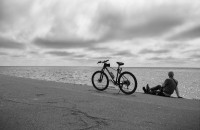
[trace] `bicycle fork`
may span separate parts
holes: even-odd
[[[101,73],[99,78],[98,81],[100,84],[103,80],[103,73]]]

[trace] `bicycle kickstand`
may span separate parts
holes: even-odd
[[[118,95],[121,91],[119,88]]]

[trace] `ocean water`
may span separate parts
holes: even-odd
[[[200,69],[196,68],[136,68],[126,67],[122,69],[124,70],[122,71],[129,71],[133,73],[137,79],[138,83],[138,87],[136,91],[137,92],[143,92],[142,87],[146,85],[148,83],[150,87],[160,84],[162,84],[167,77],[167,73],[170,71],[174,71],[175,75],[175,79],[177,79],[179,83],[178,86],[181,97],[182,95],[184,98],[193,99],[200,99]],[[92,86],[91,80],[92,74],[96,71],[102,69],[99,67],[56,67],[7,67],[1,66],[0,69],[0,74],[9,75],[13,76],[44,80],[60,82],[78,84],[85,84],[91,86]],[[116,72],[111,69],[111,70],[115,75],[115,73]],[[110,86],[115,86],[111,83],[110,81]],[[175,92],[172,96],[176,97],[176,96]]]

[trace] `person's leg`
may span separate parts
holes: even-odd
[[[150,89],[148,83],[145,88],[144,86],[143,89],[144,93],[148,93],[149,95]]]
[[[162,89],[161,85],[158,85],[154,87],[150,88],[148,84],[146,86],[146,93],[155,95],[162,90]]]
[[[158,85],[156,86],[148,89],[151,91],[154,91],[161,90],[162,86],[161,88],[161,85]],[[148,86],[147,85],[147,87],[148,87]]]
[[[169,96],[164,94],[163,91],[159,91],[161,92],[157,93],[158,96],[171,97]]]
[[[147,91],[145,87],[143,87],[144,94],[145,93],[147,93]]]
[[[147,83],[146,87],[147,88],[143,87],[143,91],[146,93],[156,95],[159,90],[160,92],[162,88],[161,85],[158,85],[154,87],[150,88],[148,84]]]

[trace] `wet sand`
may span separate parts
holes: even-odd
[[[78,130],[85,130],[92,129],[90,130],[101,129],[108,130],[112,129],[116,130],[129,129],[153,129],[151,130],[160,129],[168,130],[174,129],[189,130],[200,130],[200,101],[196,100],[172,98],[161,97],[139,93],[135,93],[128,96],[123,94],[122,92],[118,93],[119,90],[111,89],[101,92],[97,91],[91,86],[78,85],[31,79],[0,75],[0,130]]]

